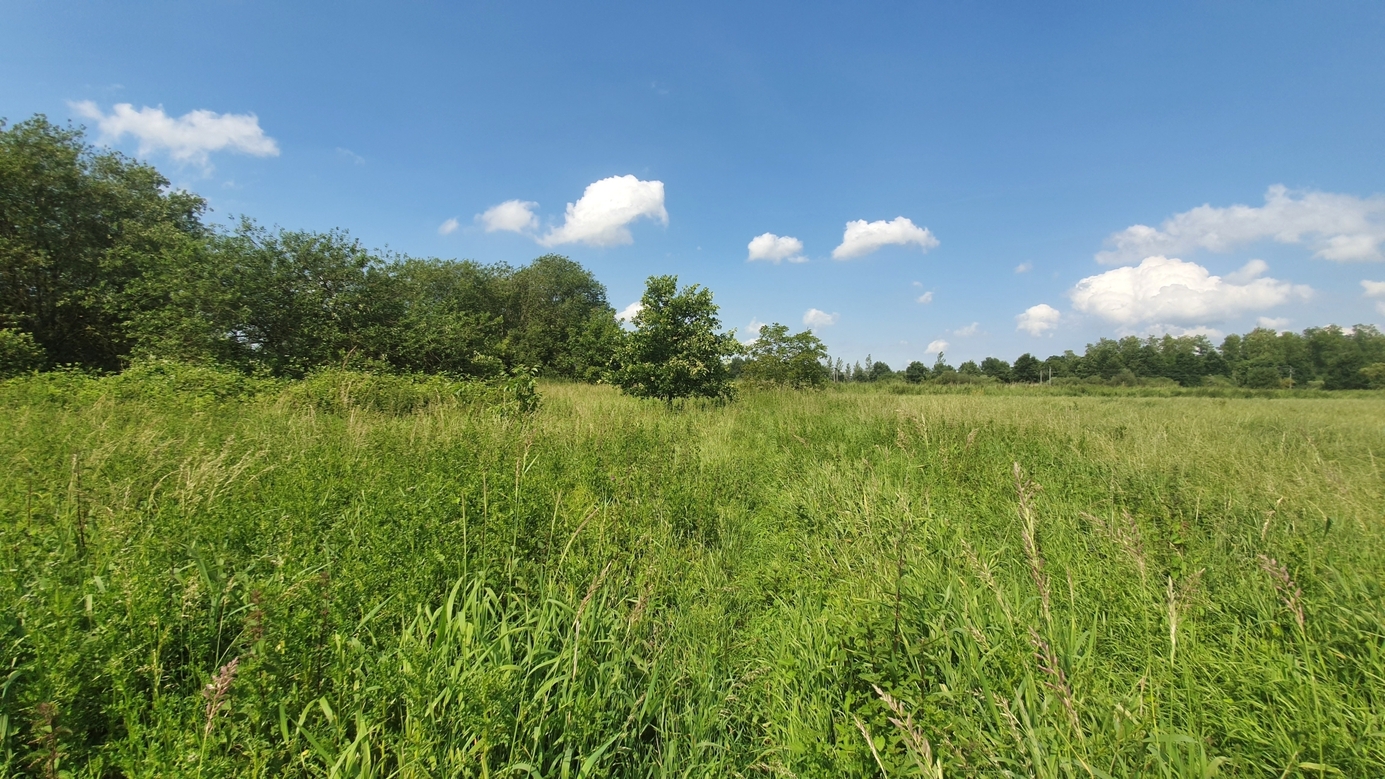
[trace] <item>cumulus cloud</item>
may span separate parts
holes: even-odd
[[[1023,330],[1034,336],[1039,336],[1056,328],[1061,318],[1060,312],[1047,304],[1039,304],[1029,308],[1024,312],[1016,317],[1017,325],[1017,330]]]
[[[1263,260],[1257,259],[1252,259],[1239,269],[1231,273],[1226,274],[1224,278],[1229,282],[1236,284],[1245,284],[1263,275],[1268,269],[1268,265]]]
[[[979,332],[979,322],[973,322],[970,325],[951,331],[955,336],[968,337],[975,335]]]
[[[839,313],[828,313],[811,307],[804,315],[802,321],[804,325],[813,328],[819,328],[834,325],[839,319]]]
[[[761,331],[765,324],[759,321],[758,318],[752,317],[752,319],[746,328],[746,332],[750,337],[742,342],[747,345],[755,343],[758,339]]]
[[[1033,268],[1032,263],[1028,262],[1022,262],[1014,268],[1014,273],[1021,274],[1029,272]]]
[[[1290,323],[1290,319],[1282,317],[1272,317],[1262,316],[1257,319],[1257,327],[1276,330],[1280,330],[1286,327]]]
[[[1123,267],[1082,279],[1069,294],[1076,310],[1101,317],[1107,321],[1127,326],[1150,323],[1181,325],[1193,325],[1222,320],[1239,314],[1270,308],[1297,298],[1306,298],[1312,295],[1311,288],[1266,277],[1255,278],[1239,284],[1209,273],[1204,266],[1178,259],[1155,256],[1147,258],[1137,266]]]
[[[934,297],[933,291],[927,291],[916,298],[916,301],[921,304],[929,304],[933,301]]]
[[[628,322],[632,322],[635,316],[644,308],[640,301],[634,301],[616,315],[618,320]]]
[[[925,350],[926,354],[940,353],[946,350],[950,344],[946,340],[940,339],[935,339],[928,344]]]
[[[1379,299],[1375,304],[1375,308],[1378,313],[1385,315],[1385,282],[1362,280],[1361,283],[1367,297]]]
[[[842,242],[832,253],[833,258],[839,260],[853,259],[868,254],[888,245],[917,245],[925,252],[939,245],[939,241],[928,229],[916,226],[910,219],[900,216],[891,221],[867,222],[863,220],[850,221],[846,225]]]
[[[515,199],[506,201],[490,208],[475,217],[475,221],[483,226],[485,232],[507,231],[521,233],[537,228],[538,221],[534,211],[539,203]]]
[[[140,156],[164,150],[175,160],[207,166],[210,152],[229,150],[261,157],[277,156],[280,150],[276,141],[264,133],[255,114],[220,114],[207,110],[195,110],[176,118],[168,116],[162,107],[136,109],[129,103],[116,104],[110,114],[105,114],[92,100],[69,104],[78,115],[95,122],[104,139],[115,141],[129,135],[138,140]]]
[[[612,246],[633,243],[628,227],[630,223],[641,218],[650,218],[667,224],[668,216],[664,203],[664,184],[659,181],[642,181],[631,175],[603,178],[587,186],[582,197],[575,203],[567,204],[564,224],[549,231],[539,241],[543,246],[553,246],[569,243],[583,243],[593,246]]]
[[[448,235],[456,231],[459,227],[459,221],[455,218],[449,218],[438,227],[438,233],[441,235]]]
[[[807,258],[802,255],[803,249],[803,243],[797,238],[786,236],[780,236],[767,232],[752,239],[748,245],[748,261],[766,261],[778,264],[783,261],[794,263],[806,262]]]
[[[1170,335],[1175,337],[1194,336],[1205,336],[1212,340],[1219,340],[1225,337],[1225,333],[1218,329],[1205,326],[1184,327],[1164,324],[1155,324],[1143,330],[1143,335],[1155,336]]]
[[[1097,253],[1096,260],[1104,264],[1130,264],[1155,255],[1183,254],[1201,249],[1222,252],[1267,239],[1286,244],[1304,244],[1313,249],[1315,257],[1334,261],[1385,260],[1382,245],[1385,241],[1385,197],[1359,198],[1351,195],[1322,192],[1296,192],[1276,184],[1268,189],[1263,207],[1236,205],[1218,208],[1207,204],[1168,218],[1157,228],[1138,224],[1107,237],[1107,250]]]

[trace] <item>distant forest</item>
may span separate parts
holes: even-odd
[[[588,270],[563,256],[545,255],[522,267],[372,253],[343,231],[309,232],[266,228],[246,219],[229,228],[208,225],[206,202],[197,195],[176,189],[154,167],[88,143],[81,128],[56,125],[40,115],[10,126],[0,122],[0,376],[64,366],[112,373],[143,357],[224,365],[251,373],[297,378],[323,366],[484,378],[526,368],[547,376],[594,382],[609,376],[624,333],[601,285]],[[1264,329],[1227,337],[1219,347],[1203,336],[1102,339],[1078,355],[1071,351],[1043,359],[1025,353],[1011,363],[993,357],[952,368],[941,356],[933,366],[915,362],[900,372],[868,358],[864,365],[823,358],[819,370],[793,372],[795,385],[832,381],[989,382],[1085,381],[1123,384],[1163,379],[1184,386],[1223,383],[1256,388],[1295,386],[1353,389],[1385,386],[1385,337],[1372,325],[1333,326],[1283,334]],[[732,373],[755,377],[787,375],[783,371],[746,369],[781,352],[751,349],[732,359]],[[805,354],[822,355],[816,339],[782,333],[780,339],[803,338]]]

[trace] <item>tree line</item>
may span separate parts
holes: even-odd
[[[932,367],[915,361],[900,372],[867,357],[864,365],[832,360],[811,330],[793,334],[782,324],[765,325],[748,345],[723,332],[711,291],[667,276],[650,277],[632,332],[621,326],[600,282],[582,266],[561,255],[544,255],[521,267],[370,252],[343,231],[316,232],[266,228],[244,218],[228,228],[207,224],[205,199],[175,188],[154,167],[88,143],[81,128],[58,126],[39,115],[10,127],[0,120],[0,375],[65,366],[112,372],[142,357],[214,364],[270,376],[299,377],[324,366],[485,379],[523,371],[582,381],[610,381],[632,394],[673,402],[682,397],[732,398],[736,381],[812,388],[831,381],[996,382],[1089,381],[1116,383],[1163,380],[1187,386],[1221,382],[1250,387],[1315,386],[1341,390],[1385,385],[1385,337],[1373,326],[1311,328],[1300,334],[1261,329],[1214,344],[1204,336],[1102,339],[1078,355],[1071,351],[1043,359],[1026,353],[1011,363],[993,357],[952,368],[940,354]]]
[[[1186,387],[1221,385],[1261,389],[1303,387],[1318,387],[1327,390],[1385,388],[1385,336],[1374,325],[1360,324],[1350,328],[1334,326],[1308,328],[1300,333],[1257,328],[1246,334],[1228,334],[1218,347],[1204,335],[1182,336],[1103,338],[1088,346],[1080,356],[1071,350],[1042,359],[1025,352],[1011,363],[993,356],[952,367],[940,353],[932,367],[916,360],[899,372],[868,356],[864,365],[835,361],[829,370],[834,381],[877,381],[895,379],[915,383],[927,382],[958,383],[994,381],[1007,383],[1078,382],[1130,385],[1160,381]]]
[[[535,367],[550,375],[593,381],[606,369],[621,331],[603,286],[585,269],[563,256],[545,255],[524,266],[373,254],[343,231],[312,232],[265,228],[247,219],[225,229],[206,224],[207,202],[194,194],[174,189],[153,167],[87,143],[80,129],[58,126],[39,116],[9,127],[0,124],[0,357],[9,371],[70,366],[114,372],[133,359],[146,356],[209,362],[277,376],[301,376],[319,366],[338,365],[473,377],[491,376],[517,366]]]

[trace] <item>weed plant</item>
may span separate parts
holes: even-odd
[[[208,390],[223,378],[170,381],[167,370],[123,377],[31,376],[0,382],[0,604],[0,773],[9,776],[1095,776],[1377,776],[1385,773],[1385,547],[1381,540],[1385,398],[1367,394],[1325,398],[1085,397],[1016,390],[921,394],[856,389],[815,392],[748,390],[737,404],[666,410],[598,386],[546,384],[537,409],[521,383],[491,393],[444,383],[408,387],[347,374]]]

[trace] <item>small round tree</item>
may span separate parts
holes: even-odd
[[[670,408],[679,399],[694,396],[728,401],[735,396],[726,359],[739,348],[732,335],[719,333],[718,307],[713,303],[711,291],[695,284],[678,291],[677,276],[653,276],[648,279],[640,310],[633,318],[635,330],[624,335],[616,351],[612,382],[632,396],[663,399]]]

